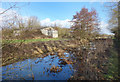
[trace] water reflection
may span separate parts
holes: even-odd
[[[2,68],[2,75],[3,73],[2,78],[4,80],[13,80],[11,79],[18,80],[34,80],[32,79],[37,80],[65,80],[70,78],[71,75],[72,77],[74,70],[73,72],[73,68],[71,64],[61,64],[59,63],[63,61],[60,60],[67,58],[65,59],[69,59],[70,58],[70,54],[68,53],[64,53],[65,57],[66,58],[61,58],[56,55],[50,56],[52,55],[49,55],[43,58],[27,59],[24,61],[18,62],[10,65],[4,66]],[[52,72],[50,72],[50,68],[53,66],[61,67],[62,71],[56,73]]]

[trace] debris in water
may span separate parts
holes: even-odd
[[[73,62],[69,60],[65,59],[60,59],[59,61],[61,62],[59,64],[65,65],[68,64],[73,64]]]
[[[50,72],[52,72],[56,73],[62,71],[62,68],[57,66],[55,68],[55,65],[53,65],[50,70]]]

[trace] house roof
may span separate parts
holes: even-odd
[[[42,29],[48,28],[52,28],[55,29],[52,27],[41,27],[43,28],[39,28]]]

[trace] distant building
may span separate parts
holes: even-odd
[[[58,36],[58,31],[51,27],[47,27],[45,28],[41,28],[41,32],[47,36],[52,36],[50,37],[57,38]]]
[[[51,27],[45,27],[43,28],[36,28],[37,30],[41,30],[42,34],[47,35],[45,36],[50,36],[54,38],[57,38],[58,36],[58,31]],[[17,36],[21,34],[19,33],[23,30],[18,29],[14,29],[14,35]],[[31,29],[23,29],[26,30],[33,30]]]

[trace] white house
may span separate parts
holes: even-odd
[[[58,36],[58,31],[51,27],[46,27],[42,28],[39,28],[40,31],[41,29],[41,31],[44,35],[54,37],[52,38],[57,38]],[[19,29],[14,29],[14,32],[15,36],[20,35],[21,30]],[[28,29],[23,29],[26,30]],[[28,30],[30,30],[29,28]]]
[[[41,28],[41,32],[47,36],[52,36],[50,37],[57,38],[58,36],[58,31],[51,27],[47,27],[45,28]]]

